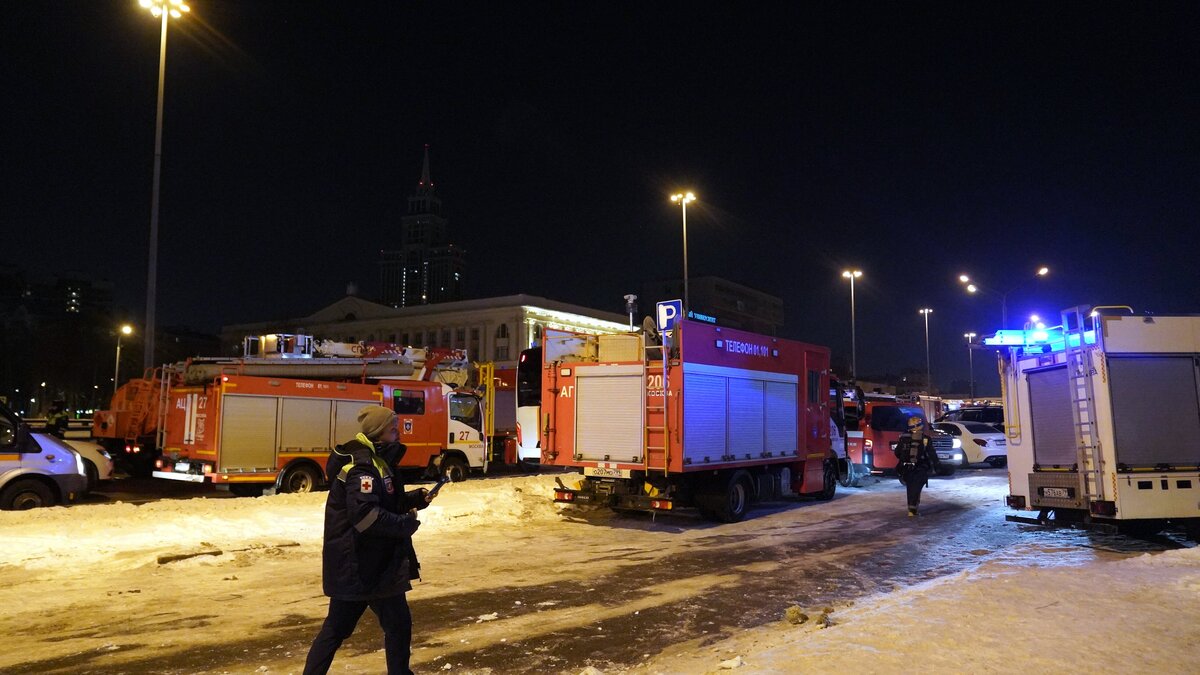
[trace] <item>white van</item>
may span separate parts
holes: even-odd
[[[0,510],[21,510],[72,502],[85,492],[87,484],[84,462],[81,456],[62,441],[47,434],[33,434],[20,418],[5,406],[0,405]]]

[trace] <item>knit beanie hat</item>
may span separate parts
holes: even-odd
[[[393,423],[397,415],[391,410],[383,406],[373,405],[359,409],[357,417],[362,433],[372,440],[378,440]]]

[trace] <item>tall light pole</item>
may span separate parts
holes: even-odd
[[[1026,280],[1002,292],[997,291],[984,287],[972,282],[971,278],[965,274],[961,274],[958,279],[961,284],[963,284],[968,293],[974,294],[981,291],[989,293],[1000,298],[1002,306],[1002,321],[1001,328],[1007,328],[1007,296],[1012,292],[1040,278],[1047,276],[1050,270],[1047,266],[1042,266],[1037,269],[1034,277]]]
[[[931,395],[933,391],[931,377],[930,352],[929,333],[929,316],[933,310],[929,308],[922,308],[917,311],[924,316],[925,332],[925,340],[927,363],[926,382],[927,390]]]
[[[119,371],[121,348],[121,339],[122,335],[127,336],[132,334],[132,326],[126,324],[121,326],[117,333],[116,348],[116,353],[114,371],[113,386],[114,396],[116,396],[119,382]]]
[[[150,11],[153,16],[161,19],[159,69],[157,99],[150,230],[147,278],[147,290],[143,365],[145,369],[153,368],[155,359],[155,323],[159,203],[161,164],[161,149],[166,51],[169,18],[181,18],[184,13],[190,12],[190,7],[182,0],[139,0],[139,4]]]
[[[972,345],[977,335],[975,332],[963,333],[966,340],[969,359],[969,388],[970,398],[974,403],[975,395],[975,382],[973,372],[973,349]]]
[[[682,208],[683,253],[683,272],[684,300],[683,304],[685,313],[690,309],[690,305],[688,295],[688,271],[687,248],[686,214],[687,204],[696,200],[695,196],[691,191],[684,194],[676,194],[671,197],[671,202],[680,204]]]
[[[859,278],[864,274],[859,270],[846,270],[842,272],[842,276],[850,280],[851,321],[852,327],[852,349],[851,382],[856,381],[857,374],[856,357],[856,334],[855,301],[855,279]]]

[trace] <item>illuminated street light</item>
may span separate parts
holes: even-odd
[[[963,335],[966,340],[969,359],[969,380],[970,398],[974,403],[975,395],[975,382],[973,372],[973,352],[972,345],[977,335],[975,332],[968,332]]]
[[[114,387],[114,396],[116,395],[118,386],[121,348],[121,339],[122,335],[127,336],[131,335],[133,331],[132,325],[127,324],[122,325],[117,333],[116,348],[116,352],[113,381]]]
[[[154,366],[155,341],[155,312],[156,308],[159,196],[161,169],[161,149],[166,50],[169,18],[178,19],[192,10],[183,0],[139,0],[139,4],[157,18],[161,18],[159,69],[158,81],[152,190],[152,200],[147,277],[147,289],[143,364],[146,370]]]
[[[999,292],[979,285],[971,282],[971,278],[966,274],[960,274],[958,278],[959,282],[964,285],[967,292],[973,294],[981,291],[985,291],[1000,298],[1002,307],[1002,321],[1001,328],[1007,327],[1007,297],[1010,293],[1039,278],[1047,276],[1050,271],[1047,266],[1042,266],[1037,269],[1034,277],[1027,279],[1003,292]]]
[[[929,315],[934,311],[930,308],[922,308],[917,311],[924,316],[925,330],[925,339],[927,362],[926,384],[928,393],[932,394],[931,368],[930,363],[929,323]]]
[[[671,197],[671,202],[680,204],[682,211],[683,245],[683,250],[684,272],[683,276],[684,294],[684,308],[685,314],[690,308],[688,293],[687,237],[686,226],[686,216],[687,204],[696,200],[694,193],[688,192],[681,194],[676,194]]]
[[[852,318],[852,348],[851,381],[856,381],[857,370],[856,361],[856,335],[855,312],[855,295],[854,291],[855,283],[855,279],[862,277],[863,273],[859,270],[844,270],[841,276],[850,280],[851,320]]]

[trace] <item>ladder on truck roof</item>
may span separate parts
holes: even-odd
[[[1093,359],[1104,358],[1099,346],[1089,349],[1085,339],[1085,322],[1090,313],[1090,308],[1085,305],[1063,310],[1061,314],[1064,338],[1064,345],[1074,433],[1077,453],[1077,468],[1081,481],[1082,496],[1089,502],[1104,499],[1103,465],[1096,412],[1094,379],[1097,369]]]

